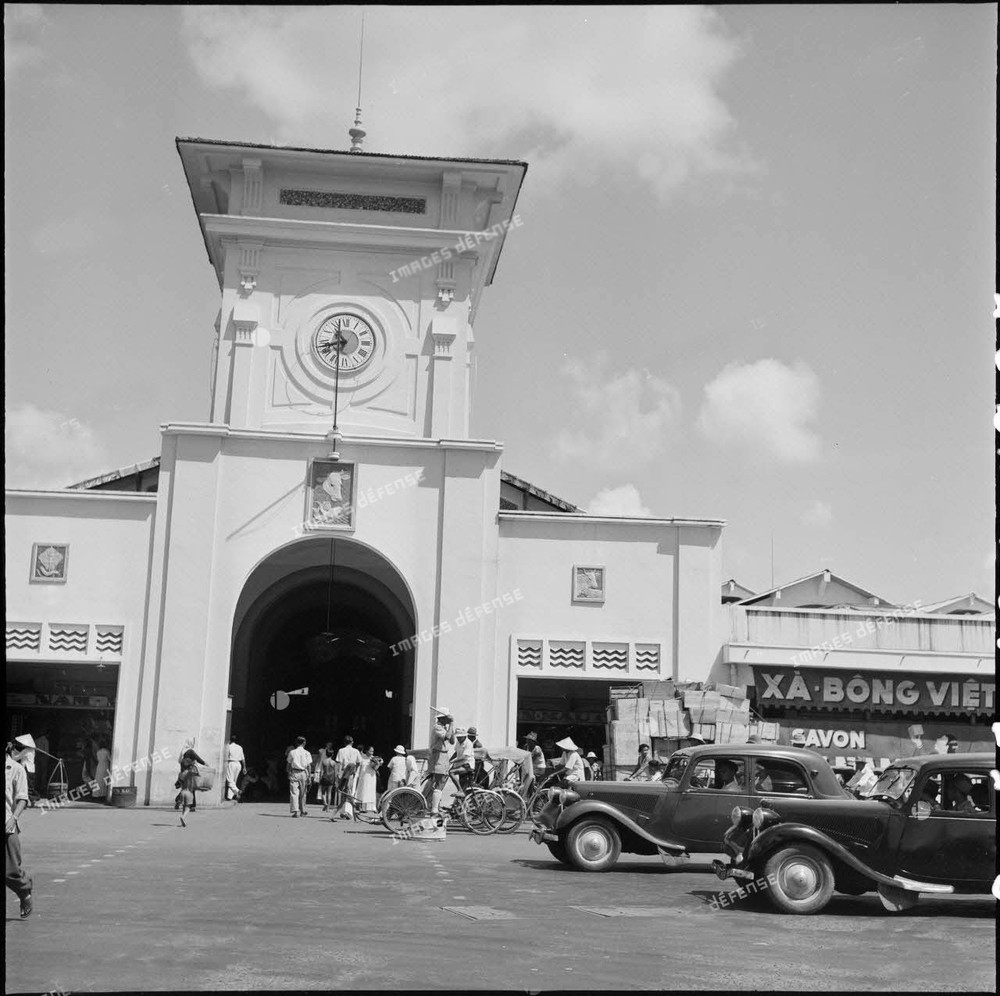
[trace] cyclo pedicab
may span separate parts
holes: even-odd
[[[529,754],[515,747],[475,748],[476,770],[471,776],[456,777],[454,773],[448,777],[455,791],[448,804],[440,807],[441,815],[456,820],[473,833],[481,835],[514,832],[522,823],[527,813],[526,801],[513,786],[518,783],[519,766]],[[425,748],[410,752],[420,764],[419,780],[422,790],[410,785],[397,787],[385,793],[380,800],[379,811],[382,824],[391,831],[404,831],[412,824],[430,815],[430,793],[431,777],[427,771],[430,750]]]

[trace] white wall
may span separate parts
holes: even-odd
[[[123,652],[120,661],[111,764],[124,765],[144,756],[145,750],[141,736],[137,743],[136,710],[142,683],[141,664],[156,496],[102,491],[6,492],[5,540],[6,622],[87,624],[91,629],[86,653],[53,652],[46,649],[45,628],[39,653],[7,650],[8,661],[98,663],[102,659],[95,646],[95,629],[99,624],[124,626]],[[66,584],[29,583],[32,547],[37,542],[69,544]],[[107,662],[116,660],[105,653]]]

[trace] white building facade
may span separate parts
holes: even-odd
[[[348,733],[382,751],[428,743],[433,705],[447,704],[461,725],[476,725],[483,743],[511,743],[533,714],[524,703],[589,704],[607,701],[607,685],[663,677],[706,677],[721,658],[721,520],[605,518],[585,515],[501,471],[501,444],[468,435],[475,373],[474,320],[509,230],[517,225],[515,202],[526,168],[523,163],[410,158],[179,140],[178,149],[221,294],[210,422],[164,424],[159,461],[107,476],[91,489],[7,493],[8,708],[13,726],[47,732],[55,754],[68,756],[82,739],[107,736],[116,766],[168,749],[176,757],[189,737],[206,761],[219,767],[230,731],[258,766],[300,732],[313,746]],[[176,767],[162,764],[129,776],[142,803],[172,800]]]

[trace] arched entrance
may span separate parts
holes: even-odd
[[[346,538],[311,538],[281,549],[259,564],[247,580],[237,606],[230,668],[231,730],[246,751],[248,764],[263,774],[268,768],[282,780],[285,748],[300,734],[313,752],[329,739],[338,745],[347,733],[387,758],[396,743],[409,744],[411,738],[414,651],[392,649],[416,632],[412,598],[402,578],[390,563],[373,550]]]

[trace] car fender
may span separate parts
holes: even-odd
[[[743,864],[763,863],[767,856],[777,849],[790,843],[807,843],[813,845],[876,884],[896,889],[922,886],[918,891],[929,891],[923,883],[907,882],[886,875],[871,868],[843,846],[816,828],[800,824],[779,824],[765,829],[756,836],[748,848]]]
[[[688,849],[682,844],[675,841],[659,838],[651,834],[616,808],[598,800],[589,800],[574,803],[562,811],[556,822],[555,831],[562,833],[582,817],[597,815],[603,816],[628,829],[639,837],[660,848],[678,854],[686,854]]]

